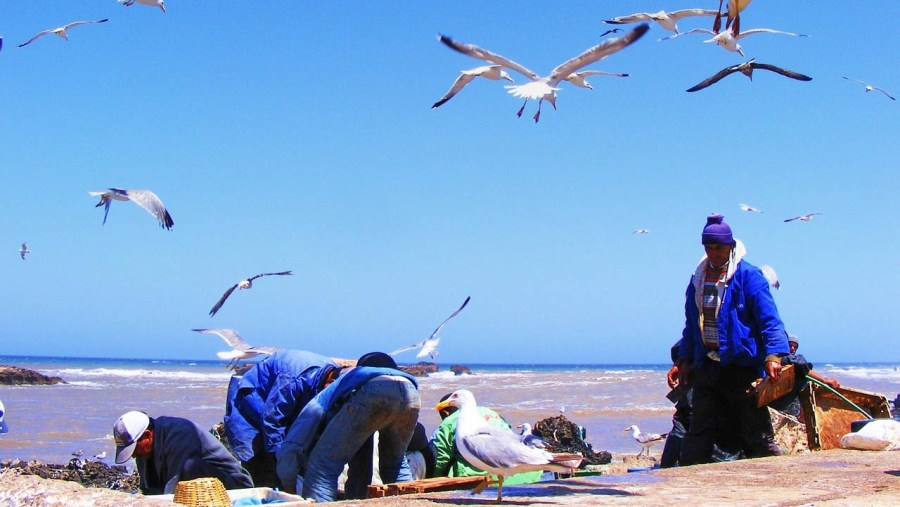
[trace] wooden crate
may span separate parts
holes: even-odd
[[[394,483],[382,485],[368,485],[368,498],[379,498],[383,497],[419,493],[469,489],[473,489],[482,484],[487,485],[491,480],[491,476],[472,476],[468,477],[441,477],[398,483]]]
[[[851,431],[850,424],[855,421],[866,419],[866,417],[844,400],[824,387],[811,382],[802,390],[800,398],[803,409],[809,446],[810,450],[822,450],[840,448],[840,441],[843,436]],[[891,418],[888,400],[884,395],[842,387],[835,390],[867,412],[874,418]]]

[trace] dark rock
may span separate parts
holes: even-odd
[[[409,366],[397,366],[400,370],[417,377],[427,377],[429,373],[433,373],[439,371],[439,367],[435,363],[427,362],[420,362],[415,365]]]
[[[0,365],[0,385],[40,385],[65,384],[66,382],[59,377],[49,377],[35,371],[8,365]]]
[[[547,442],[549,452],[579,453],[585,458],[581,466],[607,464],[612,461],[612,453],[605,451],[594,451],[591,445],[585,442],[581,427],[570,421],[565,416],[561,415],[544,419],[535,423],[532,432]]]
[[[0,463],[0,470],[8,469],[22,475],[33,475],[47,479],[52,479],[76,482],[86,487],[92,487],[118,490],[130,493],[135,493],[139,491],[139,477],[136,471],[130,474],[124,466],[119,465],[111,466],[99,461],[90,461],[74,458],[66,465],[46,464],[39,461],[5,460]]]
[[[471,370],[468,367],[460,365],[454,365],[450,367],[450,369],[455,375],[472,374]]]

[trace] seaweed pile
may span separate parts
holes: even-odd
[[[136,471],[130,474],[124,466],[119,465],[111,466],[99,461],[90,461],[73,458],[67,465],[53,464],[46,464],[39,461],[24,461],[16,459],[0,461],[0,470],[10,470],[22,475],[33,475],[43,478],[70,481],[78,483],[86,487],[104,488],[131,493],[139,491],[139,478]]]
[[[547,442],[549,452],[579,453],[585,458],[581,466],[609,464],[612,460],[612,454],[607,451],[594,451],[591,445],[584,441],[581,427],[570,421],[563,415],[542,419],[535,423],[532,432]]]

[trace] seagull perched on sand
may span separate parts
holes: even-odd
[[[20,48],[25,46],[37,39],[48,34],[54,34],[63,39],[68,40],[67,30],[79,25],[90,24],[103,23],[108,21],[108,19],[99,19],[101,20],[87,21],[77,21],[69,23],[60,27],[55,28],[42,31],[33,36],[32,38],[18,46]]]
[[[492,80],[498,80],[503,79],[510,82],[514,82],[510,75],[502,69],[502,65],[491,65],[487,66],[483,66],[468,70],[463,70],[446,94],[432,105],[432,109],[439,107],[448,101],[460,91],[476,77],[481,77]]]
[[[637,13],[630,15],[616,17],[610,20],[604,20],[603,22],[609,24],[628,24],[643,21],[656,21],[663,29],[679,33],[677,22],[684,17],[699,16],[720,16],[721,14],[715,10],[701,9],[683,9],[685,10],[671,11],[669,12],[662,10],[656,13]]]
[[[781,288],[780,287],[780,283],[777,274],[774,269],[769,265],[763,265],[758,266],[769,283],[770,287],[777,289]]]
[[[171,216],[160,199],[152,191],[146,190],[134,190],[110,188],[106,191],[92,191],[88,193],[92,196],[100,196],[100,200],[95,207],[105,206],[103,225],[106,221],[112,200],[121,201],[131,201],[145,209],[147,212],[156,217],[161,227],[171,230],[174,223]]]
[[[760,209],[743,203],[738,204],[742,211],[749,212],[763,213],[764,212]]]
[[[823,214],[818,212],[814,212],[803,215],[790,218],[784,220],[784,222],[799,221],[806,222],[810,222],[814,216]]]
[[[427,355],[430,356],[433,362],[438,353],[436,349],[440,341],[439,332],[449,320],[456,316],[469,302],[470,297],[467,297],[459,308],[458,308],[438,326],[428,338],[418,343],[397,349],[389,354],[391,356],[410,350],[421,348],[416,357],[421,358]]]
[[[868,92],[875,90],[879,91],[892,100],[896,100],[895,98],[882,88],[876,87],[865,82],[856,79],[845,77],[847,76],[841,76],[847,80],[854,81],[861,84],[865,87],[865,91]]]
[[[530,423],[524,423],[515,427],[520,429],[520,439],[526,446],[543,449],[546,449],[548,445],[547,442],[537,435],[533,434],[532,427]]]
[[[746,76],[752,81],[752,76],[754,69],[761,69],[771,71],[796,80],[805,81],[812,81],[811,77],[796,72],[781,68],[768,64],[760,63],[756,63],[754,58],[748,61],[740,64],[727,67],[719,72],[687,90],[687,92],[694,92],[705,88],[717,82],[723,78],[735,72],[740,72]]]
[[[21,247],[18,251],[20,255],[22,260],[26,260],[26,255],[31,253],[31,252],[28,248],[27,243],[23,243],[22,242]]]
[[[746,30],[735,35],[729,30],[724,31],[717,34],[711,30],[698,28],[689,31],[676,34],[660,39],[661,40],[667,40],[694,33],[706,33],[714,36],[703,42],[708,43],[714,43],[728,51],[738,53],[743,57],[742,47],[737,41],[744,37],[754,34],[761,33],[770,33],[787,35],[797,37],[808,37],[807,35],[764,28]]]
[[[125,6],[130,6],[136,3],[151,7],[157,7],[161,9],[165,14],[166,10],[164,4],[164,0],[118,0],[118,4],[119,3]]]
[[[636,235],[643,235],[651,233],[649,229],[641,228],[642,229],[637,229],[633,231],[633,234]]]
[[[625,431],[632,431],[632,437],[641,447],[641,451],[636,455],[639,456],[646,450],[649,457],[650,455],[650,448],[654,445],[664,442],[668,433],[659,434],[653,433],[642,433],[636,424],[625,428]]]
[[[231,286],[221,297],[212,308],[209,313],[212,318],[222,306],[228,297],[237,289],[252,289],[252,283],[255,279],[266,276],[285,276],[292,275],[292,271],[282,271],[284,272],[263,273],[255,275],[240,281]]]
[[[583,458],[580,454],[553,454],[541,449],[530,447],[522,443],[520,437],[507,427],[494,427],[487,424],[478,412],[474,395],[468,390],[462,389],[454,392],[444,401],[440,403],[434,408],[439,411],[451,406],[459,409],[455,441],[458,450],[465,460],[476,468],[498,476],[498,486],[497,503],[502,502],[502,489],[504,478],[510,475],[527,471],[546,470],[561,472],[569,472],[580,464]],[[476,488],[475,493],[480,492],[482,488]]]
[[[222,338],[233,349],[230,351],[217,352],[217,356],[221,359],[228,359],[229,361],[225,368],[236,368],[239,361],[249,359],[261,355],[270,355],[283,349],[270,346],[250,346],[235,330],[224,328],[219,329],[193,329],[191,330],[203,334],[215,334]]]
[[[439,40],[450,48],[467,55],[520,73],[531,81],[522,85],[510,85],[506,87],[509,93],[518,98],[524,98],[525,102],[516,114],[520,118],[529,99],[539,100],[538,112],[533,117],[535,123],[539,121],[542,101],[547,100],[555,109],[556,93],[559,89],[555,86],[580,69],[604,58],[620,50],[638,40],[649,28],[647,24],[642,24],[623,36],[604,40],[603,42],[564,62],[552,70],[548,76],[544,77],[503,56],[486,50],[474,45],[457,42],[446,36],[440,35]]]

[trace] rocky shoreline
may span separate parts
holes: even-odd
[[[62,378],[53,376],[47,376],[35,371],[14,366],[8,365],[0,365],[0,385],[44,385],[67,384]]]

